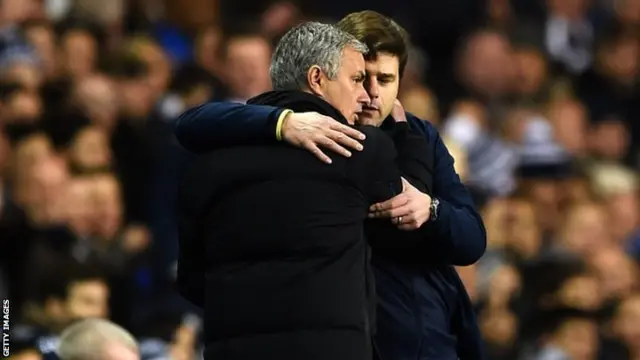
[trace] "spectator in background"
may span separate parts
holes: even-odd
[[[139,360],[138,347],[135,339],[129,332],[117,325],[106,320],[98,319],[87,319],[78,322],[70,326],[62,333],[56,352],[58,356],[61,360],[88,360],[98,358],[106,360]]]
[[[27,305],[24,323],[18,323],[13,330],[13,341],[15,346],[12,350],[14,354],[35,349],[42,354],[50,353],[55,351],[60,333],[63,329],[77,320],[94,317],[105,318],[109,315],[109,301],[110,291],[106,278],[97,267],[90,265],[81,265],[72,261],[58,267],[57,273],[40,278],[36,296],[31,299],[37,299]]]
[[[271,81],[268,76],[271,53],[271,46],[267,39],[256,33],[240,33],[238,34],[231,34],[226,37],[221,45],[222,55],[225,65],[224,81],[229,89],[229,100],[245,103],[248,99],[271,89]]]

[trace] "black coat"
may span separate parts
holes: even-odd
[[[365,134],[364,151],[354,153],[350,159],[335,156],[331,166],[321,163],[305,150],[282,145],[248,146],[223,149],[202,156],[187,174],[181,189],[180,204],[180,249],[178,269],[178,286],[184,297],[205,308],[205,359],[242,359],[370,360],[372,356],[371,343],[373,296],[368,247],[364,237],[363,224],[371,204],[391,197],[401,191],[400,174],[394,162],[396,153],[392,140],[379,129],[372,127],[361,127]],[[271,92],[251,102],[290,108],[295,111],[317,111],[347,123],[337,110],[313,95],[297,92]]]

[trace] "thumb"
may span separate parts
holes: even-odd
[[[408,190],[411,186],[411,184],[403,177],[401,178],[402,184],[402,192],[404,192]]]
[[[393,118],[396,122],[407,122],[406,114],[404,109],[401,103],[398,99],[395,99],[391,114]]]

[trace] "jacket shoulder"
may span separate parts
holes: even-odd
[[[434,125],[427,120],[423,120],[412,114],[407,112],[406,114],[407,120],[413,128],[415,128],[426,136],[430,140],[436,137],[438,133],[438,131]]]

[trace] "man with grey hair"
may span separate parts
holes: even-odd
[[[359,60],[367,51],[367,47],[349,34],[338,29],[332,25],[310,22],[302,26],[296,31],[291,31],[284,35],[274,53],[270,73],[274,90],[300,90],[309,92],[324,99],[341,112],[351,125],[355,122],[357,114],[370,100],[363,86],[364,73]],[[352,71],[341,79],[337,79],[341,68],[347,68]]]
[[[107,320],[94,318],[79,321],[65,329],[60,338],[57,350],[57,356],[62,360],[139,360],[138,347],[136,341],[132,335],[123,328]]]
[[[373,315],[375,311],[368,246],[364,238],[363,225],[369,205],[402,192],[401,175],[395,163],[396,151],[391,138],[375,127],[364,126],[358,128],[366,137],[363,150],[349,158],[337,158],[332,167],[316,161],[312,154],[281,143],[219,148],[198,158],[186,174],[180,190],[179,207],[180,242],[177,281],[179,292],[194,303],[204,308],[205,359],[236,359],[370,360],[372,356]],[[310,22],[293,28],[280,41],[272,58],[271,75],[275,90],[251,99],[248,103],[276,106],[296,111],[314,111],[336,119],[346,128],[354,123],[363,103],[370,101],[363,87],[366,46],[332,25]],[[273,124],[284,115],[274,112]]]

